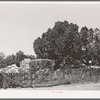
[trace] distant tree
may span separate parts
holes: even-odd
[[[6,66],[11,65],[16,63],[16,57],[13,53],[12,55],[8,55],[5,59],[4,62]]]
[[[15,62],[18,67],[20,67],[20,62],[26,58],[28,57],[24,54],[24,52],[20,50],[16,53],[16,58]]]
[[[5,55],[3,52],[0,52],[0,68],[4,68],[5,67],[3,63],[4,63]]]
[[[26,57],[27,55],[27,58],[32,59],[30,60],[35,59],[35,56],[33,55],[28,55],[27,53]]]
[[[24,52],[20,50],[20,51],[17,52],[15,56],[16,56],[16,60],[15,61],[16,65],[20,67],[20,62],[25,59],[27,58],[34,59],[36,57],[33,55],[28,55],[24,54]]]
[[[9,65],[16,64],[19,68],[20,66],[20,62],[25,59],[27,58],[34,59],[36,57],[32,55],[28,55],[24,54],[24,52],[20,50],[21,51],[19,51],[14,55],[15,54],[9,55],[6,57],[4,58],[6,59],[2,59],[2,66],[7,67]]]

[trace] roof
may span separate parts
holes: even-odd
[[[51,59],[33,59],[35,60],[30,60],[33,61],[55,61]]]
[[[12,65],[10,65],[5,68],[1,69],[0,71],[6,73],[19,73],[19,68],[14,64]]]

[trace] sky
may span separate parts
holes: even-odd
[[[70,3],[66,2],[64,3],[60,3],[54,2],[56,3],[46,2],[48,3],[42,2],[43,3],[39,2],[37,3],[35,2],[0,2],[0,52],[4,52],[5,55],[15,54],[16,52],[20,50],[24,52],[25,54],[29,54],[34,55],[33,43],[36,38],[37,40],[37,37],[41,37],[42,34],[47,31],[48,28],[52,28],[54,25],[56,21],[65,21],[65,20],[71,23],[71,22],[78,25],[80,28],[84,26],[86,26],[89,28],[96,28],[96,27],[100,28],[100,3],[88,3],[84,2],[78,3]]]

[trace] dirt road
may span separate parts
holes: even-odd
[[[63,85],[59,86],[47,87],[35,88],[37,90],[100,90],[100,83],[85,83],[83,84],[77,84]]]
[[[48,87],[42,87],[28,88],[6,88],[9,90],[13,90],[11,89],[18,90],[100,90],[100,82],[96,83],[89,83],[79,84],[75,84],[63,85]]]

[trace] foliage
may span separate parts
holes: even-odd
[[[20,66],[20,62],[26,58],[34,59],[36,57],[32,55],[27,55],[23,53],[25,52],[22,52],[21,50],[19,51],[14,55],[15,54],[10,55],[9,54],[6,58],[3,52],[0,53],[0,68],[4,68],[8,66],[9,65],[16,64],[19,68]]]
[[[46,58],[53,59],[57,61],[57,63],[62,64],[60,63],[64,60],[62,59],[66,59],[67,64],[73,62],[72,58],[73,59],[78,59],[79,53],[81,48],[79,47],[81,46],[77,44],[80,44],[80,37],[78,31],[78,26],[76,24],[70,23],[70,25],[67,21],[61,22],[58,21],[58,23],[57,21],[52,29],[48,29],[46,33],[43,33],[42,38],[39,37],[39,38],[34,41],[34,49],[36,54],[38,58]]]
[[[39,37],[34,41],[33,46],[35,53],[37,56],[37,58],[45,58],[54,59],[56,63],[55,66],[56,70],[57,69],[60,67],[62,67],[64,70],[64,66],[67,64],[68,65],[77,65],[77,61],[78,63],[79,64],[84,64],[88,66],[90,65],[89,61],[90,62],[91,60],[91,64],[95,64],[96,65],[100,65],[100,34],[100,30],[97,28],[93,30],[92,28],[88,29],[86,26],[81,28],[80,32],[78,29],[79,29],[78,25],[72,23],[68,23],[67,21],[62,22],[58,21],[58,23],[57,21],[52,29],[49,28],[46,32],[42,34],[42,37]]]
[[[4,65],[3,62],[4,64],[5,54],[3,52],[0,52],[0,68],[3,68],[4,66]]]

